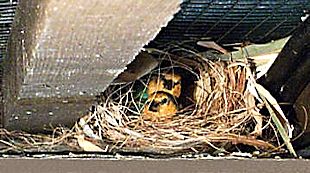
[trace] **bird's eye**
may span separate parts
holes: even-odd
[[[161,102],[162,104],[166,104],[168,101],[167,97],[166,99],[165,97]]]

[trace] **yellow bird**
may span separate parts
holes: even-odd
[[[159,118],[165,118],[170,117],[176,114],[177,110],[178,110],[176,101],[174,97],[170,94],[162,91],[158,91],[149,96],[148,100],[143,110],[143,114],[144,118],[148,119],[155,120]]]
[[[172,95],[177,98],[180,97],[181,93],[181,76],[175,73],[162,73],[162,74],[154,76],[152,76],[147,88],[147,93],[149,96],[156,92],[161,91],[163,91]]]

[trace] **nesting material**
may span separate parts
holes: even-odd
[[[198,54],[184,55],[173,55],[162,52],[159,58],[159,66],[141,78],[124,84],[111,85],[100,97],[100,101],[89,114],[79,119],[72,129],[56,127],[51,135],[28,134],[24,132],[8,131],[0,128],[0,153],[13,152],[24,152],[81,151],[102,152],[106,153],[117,152],[132,152],[167,155],[206,152],[212,154],[221,153],[248,152],[269,154],[288,150],[293,156],[297,157],[290,141],[292,129],[276,100],[271,96],[269,92],[255,81],[255,72],[245,58],[239,61],[210,61],[209,53],[202,56]],[[212,59],[217,55],[212,54]]]
[[[256,83],[255,74],[246,59],[237,62],[229,61],[211,61],[206,57],[195,55],[188,57],[178,56],[165,53],[160,56],[161,66],[137,81],[121,85],[110,86],[102,95],[101,101],[89,115],[82,117],[75,127],[77,133],[94,142],[93,144],[107,151],[128,151],[167,154],[175,153],[202,152],[221,152],[228,153],[241,150],[278,151],[282,148],[283,141],[290,150],[289,134],[291,130],[287,121],[283,115],[273,108],[277,112],[274,118],[280,120],[281,124],[275,124],[269,111],[262,113],[261,109],[267,104],[273,106],[256,86],[261,86]],[[277,133],[281,130],[282,134]]]
[[[81,151],[81,148],[78,143],[75,137],[75,133],[69,129],[59,127],[54,129],[53,133],[49,135],[47,134],[33,134],[25,132],[17,131],[9,131],[5,129],[0,129],[0,154],[13,153],[19,153],[30,152],[28,153],[35,152],[33,153],[40,152],[56,152],[69,151],[67,150],[74,151]]]

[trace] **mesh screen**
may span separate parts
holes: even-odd
[[[256,43],[264,43],[287,36],[296,28],[301,21],[301,17],[309,13],[310,7],[310,0],[271,0],[267,1],[253,0],[185,0],[182,5],[182,9],[174,18],[167,27],[162,29],[162,30],[151,45],[154,46],[154,44],[161,45],[174,41],[189,41],[195,41],[198,39],[210,39],[219,43],[236,43],[246,41],[250,41]]]
[[[0,0],[0,57],[2,58],[6,51],[7,43],[10,32],[11,26],[14,18],[16,5],[18,0]]]
[[[245,41],[250,41],[256,43],[263,43],[287,36],[296,28],[301,21],[301,17],[310,11],[310,0],[291,0],[287,1],[281,0],[271,0],[267,1],[251,0],[184,0],[181,6],[181,11],[175,15],[174,19],[170,22],[168,26],[162,29],[162,30],[151,44],[152,46],[157,45],[162,45],[163,43],[179,41],[195,41],[199,39],[211,39],[219,43],[233,43]],[[0,0],[0,56],[4,55],[7,45],[7,40],[9,36],[11,27],[15,12],[15,8],[18,0]]]

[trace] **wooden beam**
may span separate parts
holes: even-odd
[[[307,57],[303,56],[305,52],[308,48],[310,44],[310,18],[308,18],[295,30],[291,37],[288,41],[267,73],[266,77],[261,79],[261,83],[268,88],[271,93],[279,97],[283,92],[280,95],[281,89],[290,77],[294,75],[295,71],[300,67]],[[305,74],[306,76],[309,74]]]
[[[308,148],[310,144],[310,119],[309,115],[310,109],[310,104],[309,100],[310,96],[310,83],[308,83],[308,84],[302,92],[297,99],[295,104],[294,105],[294,109],[296,112],[296,117],[298,121],[300,126],[299,129],[295,129],[300,133],[302,133],[302,135],[294,141],[293,140],[293,145],[294,145],[296,149],[302,149],[300,154],[306,154],[309,158],[310,156],[310,152]]]
[[[92,102],[94,96],[105,90],[112,80],[125,69],[126,65],[131,62],[143,46],[155,37],[161,27],[165,25],[179,9],[180,1],[176,0],[87,0],[68,0],[64,1],[54,0],[33,0],[29,1],[21,1],[17,9],[8,48],[8,55],[5,61],[3,79],[4,85],[3,90],[4,100],[2,124],[9,129],[31,129],[26,124],[31,125],[33,129],[41,129],[53,119],[53,124],[70,124],[75,119],[85,113]],[[49,115],[49,108],[54,110],[55,106],[65,110],[52,113],[55,117]],[[71,104],[77,106],[65,107],[66,103],[69,99]],[[60,116],[67,116],[69,120],[64,121]],[[31,100],[41,100],[39,102]]]
[[[298,66],[296,70],[287,80],[282,86],[280,91],[281,99],[286,102],[291,103],[295,103],[295,102],[299,96],[310,82],[310,75],[309,77],[310,71],[310,50],[306,49],[308,50],[303,51],[306,52],[300,56],[302,56],[302,60]]]

